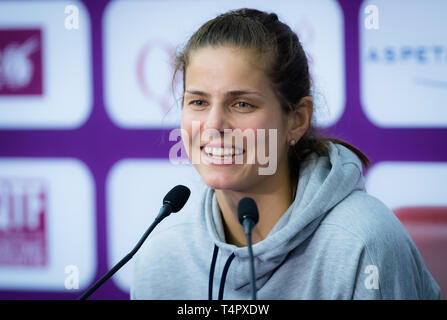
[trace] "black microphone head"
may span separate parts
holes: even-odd
[[[241,199],[238,205],[238,215],[239,221],[242,225],[245,219],[250,219],[253,221],[254,225],[258,222],[259,218],[258,209],[256,203],[252,198],[247,197],[242,199]]]
[[[190,195],[190,190],[188,187],[181,185],[177,185],[167,193],[163,200],[163,205],[168,204],[172,207],[172,212],[177,212],[183,208],[183,207],[186,203]]]

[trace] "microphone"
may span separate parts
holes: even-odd
[[[246,198],[241,199],[238,205],[238,215],[239,221],[244,228],[245,233],[247,241],[248,248],[249,254],[250,264],[251,286],[252,300],[257,300],[256,293],[256,283],[255,276],[254,261],[252,247],[252,230],[258,221],[259,218],[258,209],[255,201],[251,198],[246,197]]]
[[[130,260],[139,249],[142,245],[146,239],[153,230],[162,220],[168,216],[173,212],[178,212],[186,203],[190,195],[190,189],[182,185],[177,185],[167,193],[163,200],[163,204],[160,210],[158,215],[154,221],[151,225],[143,235],[133,250],[129,253],[123,258],[107,273],[100,279],[78,299],[80,300],[84,300],[97,290],[101,285],[121,268],[125,264]]]

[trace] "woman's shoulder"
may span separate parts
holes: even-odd
[[[355,191],[331,210],[321,224],[319,234],[327,239],[335,239],[335,241],[327,240],[329,247],[333,243],[337,248],[349,251],[357,247],[361,256],[360,269],[368,274],[373,266],[380,276],[380,292],[383,299],[439,299],[439,287],[429,272],[416,246],[404,226],[390,209],[378,199],[362,191]],[[370,290],[363,291],[364,297],[369,297]]]
[[[403,225],[392,211],[383,202],[371,195],[363,191],[358,190],[352,193],[340,202],[330,211],[320,225],[327,231],[331,230],[338,233],[343,232],[349,234],[354,238],[363,242],[365,246],[388,246],[393,243],[397,245],[403,242],[412,241]]]

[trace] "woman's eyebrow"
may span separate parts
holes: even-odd
[[[196,95],[208,97],[210,95],[202,91],[194,90],[185,90],[185,93],[192,94],[192,95]]]
[[[233,90],[235,91],[230,91],[226,93],[225,94],[226,97],[231,97],[243,95],[248,95],[252,94],[262,96],[264,95],[262,93],[257,91],[241,90]],[[196,90],[186,90],[185,93],[202,96],[207,97],[211,96],[207,93],[202,91]]]
[[[230,97],[234,96],[247,95],[256,95],[263,96],[263,94],[262,93],[257,91],[241,90],[237,90],[235,91],[231,91],[227,93],[226,92],[226,96],[230,96]]]

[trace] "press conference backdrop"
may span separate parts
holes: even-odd
[[[316,103],[316,123],[329,135],[352,143],[368,155],[373,165],[366,173],[366,190],[392,208],[419,206],[447,206],[447,19],[447,2],[442,0],[418,1],[394,0],[359,1],[355,0],[278,1],[202,1],[196,0],[100,1],[0,1],[0,299],[74,299],[130,251],[158,212],[163,197],[176,183],[191,187],[191,198],[183,210],[163,222],[165,227],[198,211],[203,183],[188,161],[170,162],[169,154],[180,142],[175,130],[179,128],[181,83],[178,76],[171,87],[174,55],[198,27],[207,20],[230,9],[249,7],[275,12],[297,32],[308,56],[314,85],[313,92]],[[128,300],[133,265],[131,261],[90,298]]]

